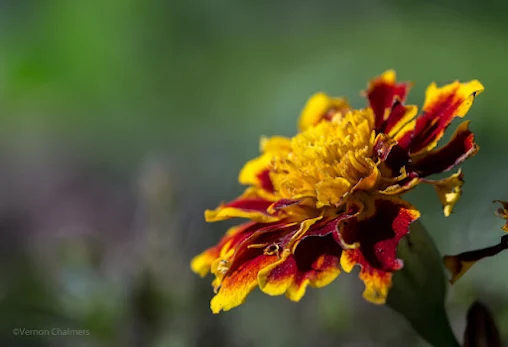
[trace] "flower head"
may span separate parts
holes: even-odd
[[[419,210],[399,197],[420,183],[431,184],[435,188],[447,217],[460,196],[463,182],[461,170],[442,180],[430,180],[427,176],[450,170],[479,150],[467,122],[460,124],[450,141],[439,149],[434,149],[454,117],[463,117],[471,106],[476,95],[483,91],[483,87],[477,80],[466,83],[455,82],[439,88],[433,83],[427,89],[425,103],[419,116],[417,106],[403,104],[411,84],[396,82],[395,72],[388,71],[370,82],[365,93],[369,106],[355,111],[344,98],[332,98],[322,93],[313,95],[304,107],[298,124],[299,132],[294,138],[276,137],[261,139],[261,156],[246,163],[239,176],[239,182],[249,186],[241,196],[204,214],[208,222],[240,217],[250,221],[230,229],[218,244],[193,259],[191,268],[204,277],[210,270],[215,276],[213,283],[216,294],[210,303],[214,313],[240,305],[257,285],[268,295],[285,295],[294,302],[300,300],[308,286],[321,287],[331,283],[342,271],[349,272],[358,264],[360,268],[360,277],[365,284],[364,298],[375,303],[384,303],[391,284],[392,273],[402,268],[403,262],[396,257],[397,244],[409,231],[410,224],[420,217]]]

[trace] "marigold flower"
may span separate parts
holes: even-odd
[[[508,234],[501,237],[500,242],[496,245],[476,250],[464,252],[457,255],[451,256],[448,255],[443,257],[443,261],[451,276],[450,283],[453,284],[459,279],[477,262],[482,259],[496,255],[502,251],[508,249]],[[506,220],[507,221],[501,229],[506,232],[508,231],[508,202],[497,200],[493,202],[499,202],[502,206],[496,211],[496,215]]]
[[[213,283],[216,294],[210,304],[214,314],[240,305],[256,286],[269,295],[285,295],[292,301],[300,301],[308,286],[322,287],[333,281],[342,271],[349,272],[357,265],[361,268],[359,276],[365,285],[364,297],[373,303],[384,304],[391,284],[392,273],[402,268],[403,262],[396,257],[397,244],[409,231],[409,225],[420,217],[419,210],[399,197],[420,183],[431,184],[436,190],[447,217],[461,194],[463,176],[460,170],[446,179],[430,180],[427,176],[451,170],[479,150],[467,121],[459,125],[450,141],[439,149],[434,149],[455,116],[463,118],[471,106],[476,95],[483,91],[483,86],[476,80],[465,83],[455,82],[439,88],[433,83],[427,88],[425,102],[420,116],[416,106],[403,104],[411,84],[397,82],[395,72],[390,70],[370,82],[365,93],[369,106],[363,109],[353,110],[345,99],[330,97],[323,93],[313,95],[304,107],[298,124],[299,133],[292,138],[281,137],[263,138],[260,145],[261,155],[246,163],[239,176],[239,182],[249,186],[241,196],[205,213],[206,221],[213,222],[237,217],[249,219],[247,223],[231,228],[218,244],[193,259],[191,268],[202,277],[211,271],[215,276]]]

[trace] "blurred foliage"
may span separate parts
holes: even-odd
[[[508,122],[504,93],[508,59],[506,3],[499,1],[371,1],[213,1],[154,0],[66,1],[0,1],[0,163],[0,244],[2,261],[0,291],[0,345],[13,346],[66,346],[233,346],[404,346],[422,344],[408,324],[387,308],[370,305],[361,300],[361,285],[355,276],[344,276],[324,290],[311,290],[299,305],[254,293],[242,308],[214,317],[207,306],[212,293],[209,283],[192,275],[187,264],[193,255],[214,243],[228,224],[204,225],[203,211],[241,192],[235,177],[243,162],[257,154],[259,135],[294,134],[300,109],[309,95],[318,90],[348,97],[356,107],[365,105],[358,92],[365,88],[367,80],[389,68],[396,69],[400,78],[416,82],[409,101],[421,104],[427,83],[478,78],[487,87],[468,115],[482,151],[463,166],[467,182],[455,214],[445,219],[432,189],[421,188],[409,197],[422,211],[422,219],[442,253],[454,253],[495,243],[502,223],[493,216],[492,199],[507,199],[506,131]],[[457,336],[462,336],[467,308],[477,297],[492,308],[504,340],[508,340],[508,315],[506,291],[508,279],[502,276],[506,253],[476,265],[450,292],[449,311]],[[12,336],[14,327],[33,329],[58,327],[90,330],[90,337],[42,337]]]

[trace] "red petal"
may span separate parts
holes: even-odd
[[[228,274],[234,272],[243,263],[252,258],[264,253],[265,249],[273,245],[277,245],[277,249],[282,250],[286,248],[294,235],[298,232],[300,225],[296,223],[289,224],[285,223],[273,223],[263,226],[265,227],[259,229],[248,238],[243,241],[236,249],[233,257],[230,262],[230,266],[228,270]]]
[[[373,206],[369,208],[355,219],[348,220],[340,225],[340,231],[342,239],[348,244],[359,244],[359,250],[358,262],[364,267],[368,266],[377,269],[385,271],[394,271],[400,269],[402,265],[400,260],[396,258],[397,246],[401,238],[407,234],[411,223],[419,218],[420,213],[408,203],[398,198],[379,198],[374,201]],[[369,217],[363,219],[361,216],[364,213]]]
[[[404,135],[398,135],[405,125],[415,117],[418,111],[417,107],[412,105],[408,106],[402,104],[401,100],[396,100],[391,109],[387,119],[380,131],[387,134],[397,140]]]
[[[227,310],[243,303],[247,295],[254,289],[258,282],[258,275],[260,271],[273,265],[280,263],[282,254],[286,256],[292,252],[290,252],[296,233],[300,231],[304,223],[300,224],[292,223],[294,224],[273,223],[255,231],[252,235],[239,244],[232,258],[224,264],[224,269],[220,270],[222,274],[218,289],[217,295],[211,301],[212,312],[217,313],[221,310]]]
[[[257,285],[257,276],[259,271],[277,261],[277,256],[273,255],[265,255],[261,253],[256,256],[249,259],[242,263],[237,270],[233,272],[228,276],[223,279],[221,286],[216,295],[211,301],[211,308],[214,313],[218,313],[222,310],[226,311],[243,303],[248,295]]]
[[[426,100],[424,106],[422,115],[417,118],[413,136],[411,143],[411,153],[415,154],[421,151],[432,149],[443,135],[446,129],[452,121],[454,117],[463,117],[467,112],[471,106],[475,96],[483,91],[483,87],[477,80],[466,83],[455,82],[446,86],[438,88],[432,83],[428,88],[426,92]]]
[[[474,134],[468,129],[469,121],[466,121],[459,125],[452,138],[448,143],[439,149],[431,151],[419,159],[415,160],[412,166],[412,170],[418,172],[419,176],[424,177],[436,173],[447,171],[455,167],[474,154],[478,151],[478,147],[474,141]]]
[[[272,205],[273,201],[259,196],[259,190],[256,188],[248,188],[241,196],[227,203],[221,205],[214,210],[209,210],[205,211],[205,219],[209,222],[218,221],[233,218],[247,218],[257,222],[268,223],[274,222],[282,219],[280,215],[269,213],[268,208]]]
[[[253,222],[249,222],[244,224],[230,228],[226,234],[222,238],[217,245],[209,248],[197,256],[192,259],[191,266],[192,270],[204,277],[210,270],[210,267],[214,260],[220,257],[221,253],[225,254],[234,249],[242,242],[249,237],[263,225],[261,224]]]
[[[266,212],[268,208],[273,202],[266,200],[262,198],[249,198],[247,199],[242,199],[234,200],[222,206],[226,207],[230,207],[245,210],[255,211]]]
[[[383,128],[385,120],[385,111],[390,108],[391,108],[396,98],[404,100],[409,90],[410,86],[408,83],[396,83],[396,76],[394,71],[390,70],[384,73],[370,82],[366,93],[370,106],[373,110],[375,115],[375,129],[377,130]]]
[[[280,263],[274,265],[269,267],[260,273],[258,278],[260,287],[265,293],[272,295],[280,295],[285,293],[288,298],[294,301],[299,301],[304,294],[308,285],[315,287],[322,287],[332,282],[340,274],[340,257],[342,250],[340,246],[334,241],[333,237],[330,233],[326,236],[320,237],[312,236],[304,238],[298,245],[294,254],[289,254],[287,258]]]
[[[274,187],[269,174],[270,170],[268,168],[258,173],[256,176],[259,180],[260,184],[260,187],[268,192],[273,193],[274,191]]]
[[[407,166],[410,160],[410,157],[408,151],[402,147],[400,143],[393,146],[390,150],[380,168],[381,171],[385,177],[396,177],[400,175],[402,168]],[[390,170],[387,173],[386,170]]]

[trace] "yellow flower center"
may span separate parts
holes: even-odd
[[[270,175],[276,191],[284,198],[292,199],[309,198],[315,198],[317,207],[340,205],[342,197],[346,194],[362,179],[370,175],[376,164],[372,160],[375,135],[374,128],[374,117],[372,110],[368,109],[351,111],[345,114],[338,113],[329,121],[324,121],[313,127],[309,128],[292,138],[289,150],[272,157],[272,169]]]

